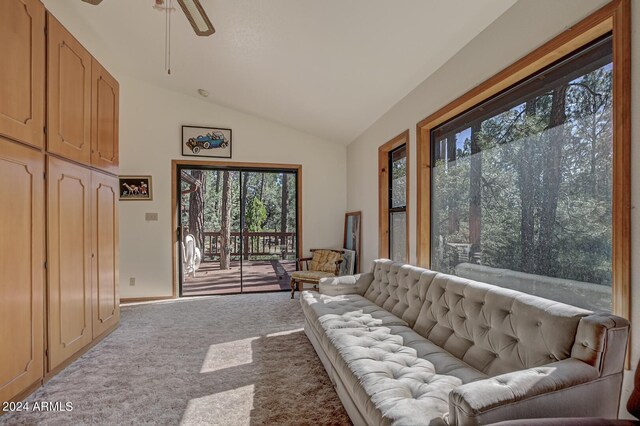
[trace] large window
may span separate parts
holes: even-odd
[[[629,318],[630,240],[630,40],[629,1],[611,3],[455,101],[418,123],[418,213],[417,255],[419,264],[437,270],[526,292],[599,311],[610,311]]]
[[[431,262],[433,269],[506,286],[598,310],[611,310],[612,254],[612,37],[605,37],[520,84],[431,131],[432,155],[432,241]]]

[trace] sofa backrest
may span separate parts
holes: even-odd
[[[416,321],[414,330],[475,368],[490,376],[543,365],[570,357],[580,321],[592,312],[568,305],[496,286],[439,273],[433,280],[427,291],[426,300]]]
[[[406,321],[410,327],[414,326],[415,322],[426,299],[427,290],[433,279],[437,274],[436,272],[413,266],[394,262],[390,260],[374,260],[373,271],[374,279],[363,296],[374,303]]]

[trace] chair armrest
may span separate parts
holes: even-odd
[[[574,358],[570,358],[534,368],[509,373],[462,385],[452,390],[449,396],[449,424],[466,425],[490,424],[501,421],[520,418],[545,417],[598,416],[603,394],[609,382],[600,383],[598,369]]]
[[[322,294],[326,294],[332,296],[350,294],[356,294],[363,295],[373,280],[373,273],[369,272],[360,274],[348,276],[328,277],[320,280],[319,291]]]

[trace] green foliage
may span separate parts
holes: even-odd
[[[245,220],[246,225],[249,232],[259,232],[263,231],[263,225],[267,218],[267,211],[264,205],[261,200],[257,197],[253,197],[251,202],[246,211]]]

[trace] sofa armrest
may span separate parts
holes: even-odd
[[[604,395],[615,400],[615,396],[602,392],[616,392],[617,382],[614,377],[600,378],[598,369],[574,358],[569,358],[539,367],[509,373],[462,385],[452,390],[449,396],[449,423],[460,425],[471,425],[488,424],[505,420],[520,418],[544,417],[596,416],[609,414],[610,406],[617,407],[617,398],[613,404],[603,404]]]
[[[319,285],[319,293],[333,296],[349,294],[356,294],[363,295],[373,280],[373,273],[369,272],[355,275],[347,276],[329,277],[321,279]]]

